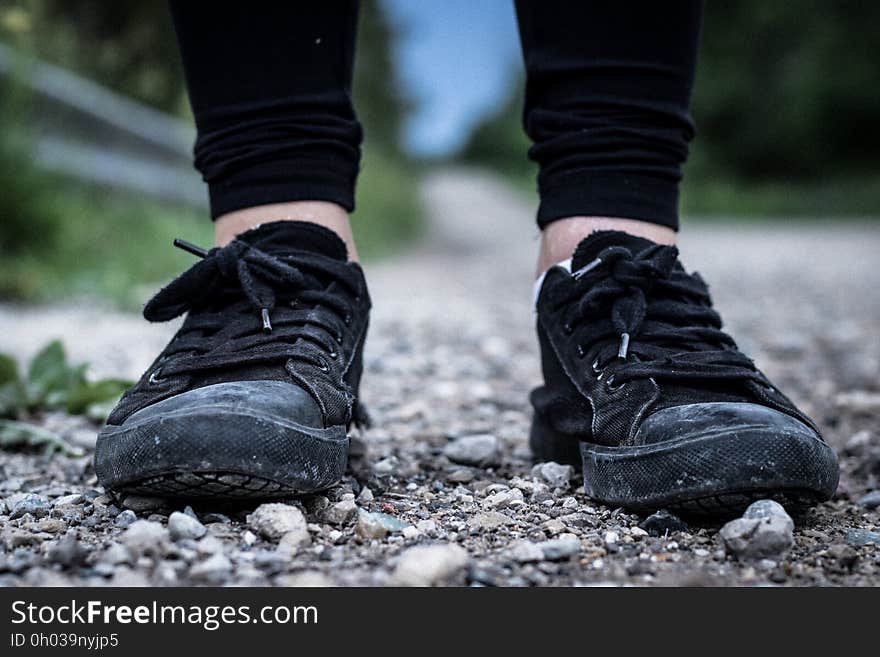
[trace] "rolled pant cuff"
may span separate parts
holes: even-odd
[[[338,171],[323,170],[313,162],[286,161],[274,163],[269,171],[266,166],[239,172],[219,182],[209,182],[209,192],[211,216],[213,220],[224,214],[244,208],[268,204],[301,201],[324,201],[336,203],[351,213],[355,206],[355,188],[356,172],[345,174]]]
[[[678,200],[679,194],[677,182],[647,176],[622,173],[600,173],[584,171],[555,176],[552,181],[542,181],[540,185],[540,203],[537,220],[541,228],[558,219],[577,216],[597,216],[633,219],[661,225],[678,231]]]

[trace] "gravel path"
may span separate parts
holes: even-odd
[[[341,585],[427,584],[534,585],[611,584],[645,585],[748,584],[811,585],[880,585],[880,493],[880,446],[880,228],[866,224],[687,225],[681,238],[685,264],[706,276],[729,328],[744,349],[817,421],[841,455],[843,474],[837,498],[790,523],[778,508],[728,527],[683,522],[673,517],[640,517],[590,502],[568,468],[532,463],[526,445],[529,417],[526,394],[540,380],[530,306],[532,265],[537,238],[529,205],[488,173],[452,169],[430,175],[423,188],[431,219],[424,244],[397,258],[367,267],[375,306],[363,393],[376,426],[355,440],[350,479],[324,495],[264,507],[168,507],[158,500],[130,497],[120,510],[97,487],[88,454],[81,458],[0,452],[0,585],[336,584]],[[90,360],[95,374],[137,376],[166,341],[174,327],[149,325],[138,318],[83,308],[0,308],[0,349],[26,358],[51,337],[62,337],[74,360]],[[88,450],[96,430],[81,420],[56,415],[40,421]]]

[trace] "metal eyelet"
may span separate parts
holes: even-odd
[[[599,378],[604,374],[605,368],[599,368],[599,357],[597,356],[593,362],[591,368],[594,374]]]
[[[564,334],[568,336],[572,335],[573,331],[573,327],[569,324],[567,323],[563,325],[563,330]]]
[[[586,355],[586,351],[583,346],[583,345],[578,344],[576,348],[577,357],[582,360]]]
[[[158,385],[164,383],[167,379],[161,376],[162,368],[158,366],[150,375],[148,379],[149,384],[154,385]]]
[[[343,343],[344,337],[342,333],[338,333],[335,337],[337,344],[342,345]]]
[[[334,360],[338,358],[340,354],[335,350],[331,350],[333,351],[328,352],[329,357]]]
[[[606,380],[606,386],[609,392],[615,392],[623,388],[626,384],[625,382],[615,387],[613,383],[614,381],[614,374],[612,373]]]
[[[346,326],[350,326],[353,320],[352,319],[352,315],[347,313],[344,318],[344,322]]]
[[[329,366],[327,362],[322,358],[319,358],[319,363],[318,367],[320,371],[325,372],[325,373],[329,371]]]

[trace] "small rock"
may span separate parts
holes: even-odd
[[[353,499],[345,499],[330,506],[324,513],[324,520],[330,524],[341,525],[346,525],[352,522],[358,514],[358,507]]]
[[[196,540],[204,536],[207,531],[206,527],[198,520],[185,513],[175,511],[170,516],[168,520],[168,530],[172,540],[177,541],[185,539],[191,539]]]
[[[849,545],[837,544],[829,547],[827,552],[834,560],[836,565],[840,571],[847,572],[851,572],[858,561],[859,557],[859,553]]]
[[[117,515],[114,521],[117,526],[125,528],[129,526],[136,521],[137,521],[137,517],[134,511],[130,510],[124,510]]]
[[[165,500],[161,498],[135,495],[131,495],[126,497],[123,503],[124,507],[135,512],[143,512],[152,511],[163,508],[165,504]]]
[[[630,528],[630,534],[635,540],[639,540],[645,537],[651,535],[646,530],[637,526]]]
[[[377,461],[373,466],[373,471],[380,475],[389,475],[395,473],[399,465],[398,459],[393,456]]]
[[[613,531],[608,531],[604,534],[603,541],[605,547],[609,552],[613,552],[617,551],[620,538],[619,532]]]
[[[362,503],[368,503],[373,501],[374,497],[373,493],[369,487],[364,486],[358,495],[357,500]]]
[[[856,433],[847,440],[844,447],[844,451],[848,454],[853,455],[859,455],[871,446],[873,439],[872,433],[867,430],[861,430]]]
[[[448,474],[447,481],[454,483],[466,484],[472,481],[475,477],[474,472],[468,468],[457,468]]]
[[[848,545],[855,547],[860,547],[870,545],[876,545],[880,546],[880,532],[872,531],[861,529],[849,529],[846,533],[846,541]]]
[[[492,530],[505,525],[515,522],[505,514],[495,511],[486,511],[474,514],[467,519],[467,526],[474,530]]]
[[[761,500],[749,506],[742,517],[727,523],[719,533],[727,552],[740,558],[753,559],[767,558],[781,555],[793,545],[793,535],[794,523],[783,507],[772,500]]]
[[[222,584],[228,580],[233,570],[233,566],[229,559],[221,553],[217,553],[192,567],[189,572],[190,575],[194,580],[210,584],[217,585]]]
[[[559,488],[568,489],[570,481],[574,475],[574,468],[570,465],[564,465],[552,461],[536,464],[532,470],[532,475],[542,479],[555,488]]]
[[[84,564],[90,551],[80,542],[75,534],[71,533],[61,538],[60,540],[48,547],[46,556],[49,563],[57,563],[64,567],[75,567]]]
[[[157,522],[145,520],[136,520],[122,533],[120,540],[128,549],[134,558],[146,555],[160,555],[164,553],[167,547],[168,537],[168,532],[162,525]]]
[[[524,502],[523,492],[519,489],[515,488],[508,490],[499,492],[484,499],[482,503],[483,508],[490,509],[501,509],[516,506],[521,506]]]
[[[119,543],[112,543],[102,554],[99,558],[99,563],[105,564],[110,566],[114,566],[118,564],[131,562],[131,555],[126,547]]]
[[[570,535],[538,543],[538,546],[541,550],[545,560],[552,561],[567,559],[579,553],[581,549],[581,542],[575,537]]]
[[[311,537],[307,530],[304,532],[297,530],[286,533],[282,536],[278,543],[278,550],[290,554],[294,554],[301,548],[311,543]]]
[[[443,453],[450,461],[461,464],[478,466],[482,467],[496,465],[500,462],[500,454],[499,443],[496,437],[490,434],[478,434],[480,435],[464,436],[453,440],[444,447]]]
[[[356,527],[357,534],[363,538],[382,538],[389,533],[395,533],[400,532],[411,525],[389,514],[379,513],[371,513],[361,509],[358,513],[358,519]]]
[[[11,508],[10,519],[20,518],[26,514],[30,514],[35,518],[40,518],[46,516],[50,510],[50,502],[45,496],[29,493],[21,497]]]
[[[82,495],[78,493],[56,498],[53,502],[53,506],[58,507],[70,505],[74,505],[82,503],[83,499]]]
[[[877,490],[870,492],[858,499],[857,504],[867,509],[872,510],[880,507],[880,490]]]
[[[201,555],[210,555],[222,553],[224,550],[224,544],[217,536],[207,535],[199,540],[196,545],[197,553]]]
[[[580,540],[571,535],[540,542],[523,541],[516,544],[510,549],[510,556],[516,561],[523,563],[545,561],[555,561],[567,559],[579,552],[581,548]]]
[[[646,531],[652,536],[657,537],[661,537],[673,532],[686,532],[690,528],[679,517],[664,509],[656,512],[646,518],[643,522],[639,524],[640,528]]]
[[[403,552],[391,577],[391,581],[394,585],[403,586],[431,586],[451,582],[463,574],[469,562],[469,555],[464,549],[457,545],[448,543],[412,547]]]
[[[544,560],[544,553],[537,543],[526,541],[521,541],[510,548],[510,555],[513,560],[521,563],[538,562]]]
[[[277,540],[289,533],[294,532],[300,539],[308,537],[308,533],[306,519],[298,507],[281,503],[269,503],[261,505],[252,513],[247,516],[247,521],[250,527],[257,533],[271,540]]]

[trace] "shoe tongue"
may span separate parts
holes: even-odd
[[[334,232],[317,224],[299,221],[278,221],[264,224],[238,235],[237,239],[245,242],[270,254],[284,254],[293,251],[307,251],[320,254],[343,262],[347,261],[347,249],[345,244]]]
[[[612,246],[622,246],[629,249],[635,253],[655,244],[655,243],[645,238],[635,236],[619,231],[600,231],[591,234],[580,242],[576,249],[572,258],[572,271],[576,271],[596,259],[603,249]]]

